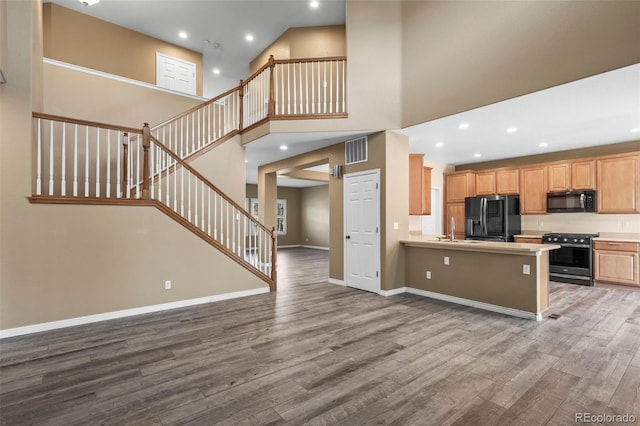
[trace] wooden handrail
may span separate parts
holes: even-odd
[[[246,85],[248,84],[260,74],[266,70],[270,65],[271,64],[267,63],[266,64],[262,66],[256,71],[243,81],[244,85]]]
[[[152,135],[150,135],[151,140],[155,142],[158,147],[175,160],[177,164],[190,171],[191,174],[195,176],[211,189],[218,193],[220,197],[226,201],[242,214],[253,222],[254,222],[267,233],[271,232],[269,229],[259,222],[254,219],[254,217],[241,206],[234,201],[216,186],[203,176],[196,170],[165,146]]]
[[[334,57],[314,58],[285,59],[279,59],[281,60],[276,59],[273,61],[277,64],[297,63],[312,62],[318,62],[335,61],[342,60],[346,61],[348,57],[344,56],[338,56]]]
[[[104,123],[76,119],[68,117],[54,115],[42,113],[34,112],[32,114],[32,118],[38,118],[67,123],[72,124],[76,124],[85,126],[102,128],[106,129],[115,130],[131,133],[142,134],[142,131],[139,129],[128,127]]]
[[[207,105],[215,102],[231,94],[239,89],[239,86],[236,86],[221,94],[217,96],[197,105],[186,111],[179,114],[160,123],[156,125],[151,128],[152,131],[157,129],[171,122],[184,117],[197,110]]]

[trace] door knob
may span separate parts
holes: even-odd
[[[344,238],[349,239],[350,239],[350,235],[348,235]]]

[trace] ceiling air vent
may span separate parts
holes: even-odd
[[[345,156],[346,160],[345,164],[349,165],[350,164],[358,163],[367,161],[368,157],[368,151],[367,136],[362,137],[351,140],[345,142]]]

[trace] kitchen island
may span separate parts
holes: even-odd
[[[440,240],[432,236],[412,235],[400,241],[405,246],[406,292],[529,319],[541,320],[543,312],[549,308],[549,293],[548,289],[549,273],[549,251],[560,248],[559,245],[494,242],[467,240]]]

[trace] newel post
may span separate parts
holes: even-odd
[[[128,161],[129,157],[128,153],[129,141],[129,137],[128,132],[124,132],[122,137],[123,153],[123,174],[122,179],[123,185],[123,189],[122,193],[124,198],[124,194],[129,194],[128,165]],[[129,195],[125,196],[128,197]]]
[[[270,55],[268,62],[269,70],[270,68],[269,85],[269,91],[268,112],[269,116],[275,115],[275,89],[274,78],[275,60],[273,55]]]
[[[151,133],[148,123],[144,123],[142,130],[143,163],[142,190],[142,199],[149,199],[150,172],[149,155],[149,151],[151,138],[150,137]]]
[[[240,80],[239,89],[239,131],[242,131],[243,127],[243,107],[244,87],[243,80]]]
[[[271,278],[272,282],[270,290],[273,292],[277,290],[277,248],[276,244],[277,236],[275,227],[272,227],[271,236],[271,249],[272,255],[271,264],[272,262],[271,269]]]

